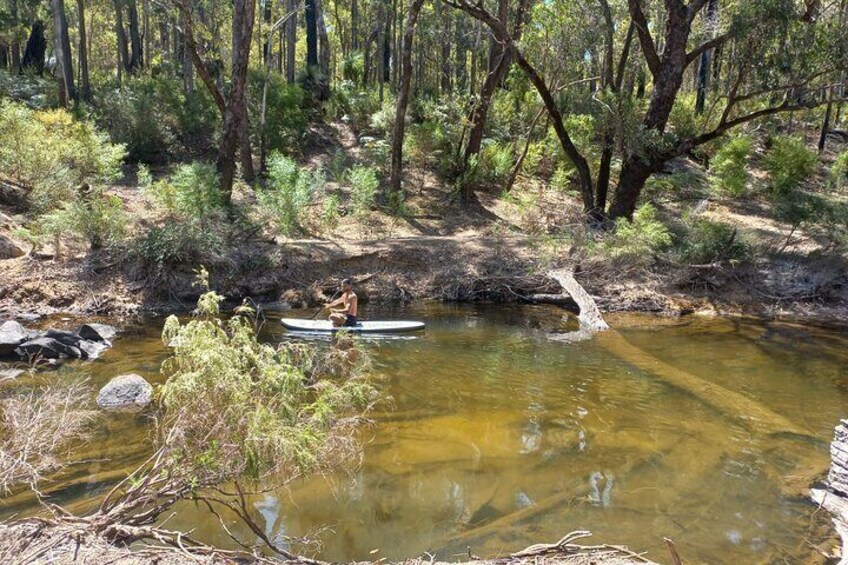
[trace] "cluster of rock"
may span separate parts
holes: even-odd
[[[111,346],[111,341],[117,334],[117,329],[110,325],[94,323],[84,324],[74,332],[52,329],[43,332],[26,329],[16,321],[8,321],[0,325],[0,358],[14,358],[28,362],[39,359],[95,359]]]
[[[839,565],[848,565],[848,420],[842,420],[835,430],[834,439],[830,446],[831,464],[826,483],[826,488],[812,488],[812,496],[813,500],[832,513],[835,528],[842,540],[842,550]]]

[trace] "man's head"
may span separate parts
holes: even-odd
[[[347,278],[344,278],[341,283],[341,287],[344,292],[348,292],[352,290],[353,286],[351,279]]]

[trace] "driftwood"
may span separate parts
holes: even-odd
[[[604,320],[593,298],[588,293],[575,279],[571,271],[561,269],[549,273],[549,276],[558,282],[579,307],[580,311],[578,318],[581,328],[592,331],[604,331],[609,329],[608,325]]]

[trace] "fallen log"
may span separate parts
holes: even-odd
[[[572,272],[564,269],[549,272],[549,276],[558,282],[578,306],[580,310],[578,318],[581,328],[596,332],[608,330],[609,326],[604,320],[593,298],[588,293],[575,279]]]

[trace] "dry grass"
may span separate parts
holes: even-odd
[[[91,392],[89,387],[81,382],[68,385],[53,385],[0,401],[0,474],[0,493],[7,494],[16,484],[27,484],[34,488],[46,473],[52,472],[62,467],[64,456],[72,444],[84,438],[86,429],[93,419],[95,413],[87,408]]]

